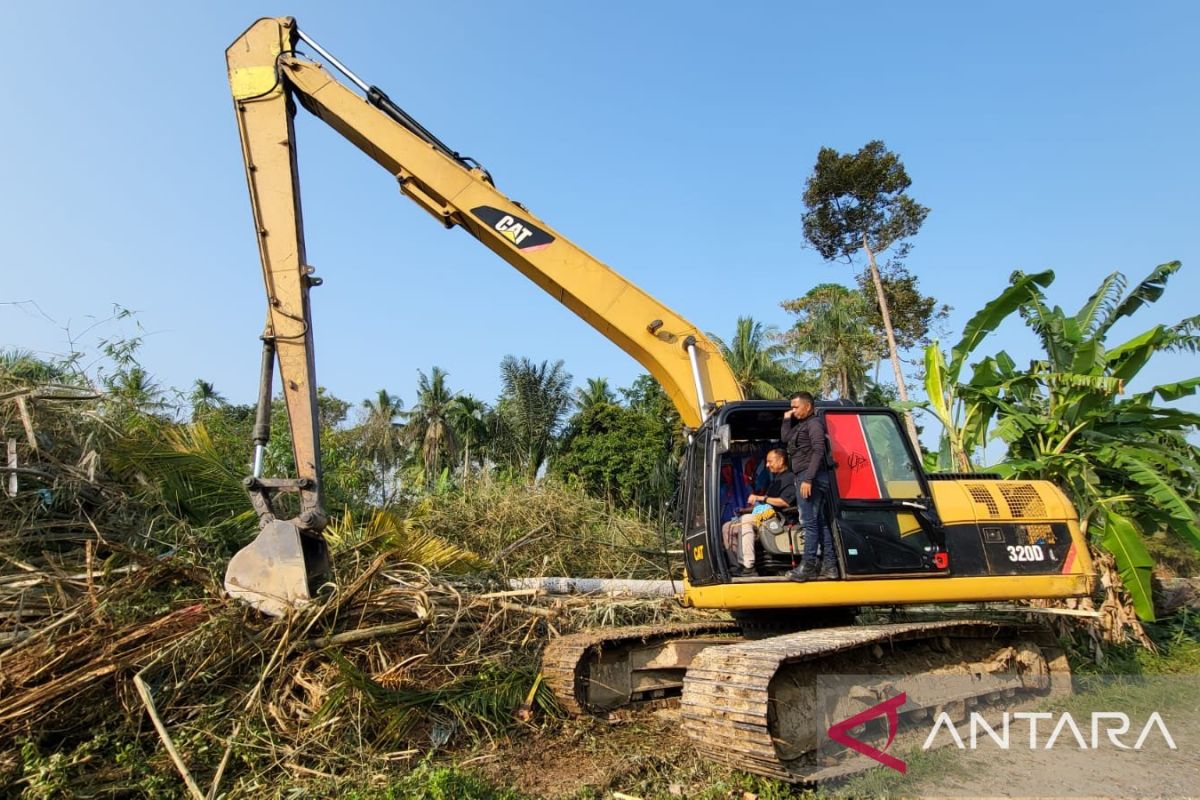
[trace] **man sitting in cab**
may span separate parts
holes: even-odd
[[[782,449],[777,448],[770,450],[766,457],[766,465],[772,480],[762,494],[750,494],[747,499],[752,510],[726,522],[723,527],[724,541],[731,566],[731,574],[735,577],[755,576],[755,543],[758,525],[766,512],[781,513],[783,509],[796,506],[796,484],[787,468],[786,455]]]

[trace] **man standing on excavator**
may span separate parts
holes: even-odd
[[[786,445],[797,488],[797,500],[804,536],[803,558],[801,566],[788,572],[789,579],[800,582],[816,579],[838,579],[839,573],[825,503],[829,493],[829,480],[825,462],[826,440],[824,425],[815,413],[814,397],[809,392],[798,392],[791,397],[791,408],[784,413],[781,430],[781,439]],[[818,566],[818,550],[822,561]]]

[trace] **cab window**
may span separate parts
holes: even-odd
[[[894,416],[884,413],[840,413],[830,412],[825,415],[826,427],[830,441],[839,496],[844,500],[914,499],[922,496],[919,470],[904,442],[902,429]]]

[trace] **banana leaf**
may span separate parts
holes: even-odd
[[[957,382],[965,360],[986,336],[992,332],[1010,315],[1054,280],[1054,273],[1049,270],[1038,273],[1015,276],[1011,284],[996,298],[984,306],[965,326],[963,337],[952,349],[950,364],[945,376],[947,382]]]
[[[1117,463],[1126,470],[1130,478],[1138,485],[1142,492],[1150,497],[1158,507],[1169,514],[1175,523],[1172,528],[1190,541],[1193,546],[1200,548],[1200,538],[1196,532],[1197,519],[1195,511],[1181,495],[1166,481],[1162,478],[1158,471],[1137,456],[1136,452],[1125,451],[1118,454]]]
[[[1126,589],[1129,593],[1138,617],[1145,621],[1155,621],[1151,584],[1151,575],[1155,562],[1146,549],[1141,536],[1132,520],[1111,510],[1105,510],[1102,517],[1104,528],[1099,540],[1101,545],[1115,557],[1119,574]]]
[[[1163,293],[1167,282],[1171,275],[1181,268],[1181,261],[1173,261],[1159,265],[1129,293],[1123,301],[1109,314],[1105,316],[1096,328],[1095,335],[1102,336],[1120,318],[1131,315],[1144,305],[1157,301]]]
[[[1105,278],[1097,289],[1075,316],[1076,323],[1085,331],[1091,333],[1100,321],[1112,315],[1118,306],[1126,286],[1126,280],[1123,274],[1119,272],[1113,272]]]

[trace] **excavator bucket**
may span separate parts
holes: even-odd
[[[224,584],[229,597],[242,601],[271,616],[282,616],[309,603],[314,589],[313,583],[329,573],[329,561],[325,541],[319,536],[302,534],[297,525],[289,521],[275,520],[266,525],[252,542],[234,555],[227,568]]]

